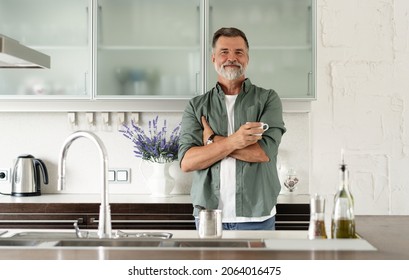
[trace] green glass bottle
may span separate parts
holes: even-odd
[[[331,235],[333,239],[346,238],[356,238],[355,229],[354,206],[354,202],[353,197],[349,189],[349,179],[348,172],[346,164],[343,161],[340,167],[340,184],[339,189],[335,196],[332,217],[331,231]]]

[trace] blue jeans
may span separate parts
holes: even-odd
[[[262,222],[252,222],[232,223],[224,223],[222,224],[223,228],[223,230],[275,230],[275,216],[272,217]],[[195,218],[196,229],[200,228],[199,227],[199,219]]]

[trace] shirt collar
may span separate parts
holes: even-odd
[[[241,90],[241,92],[246,93],[248,92],[252,84],[249,78],[246,78],[243,82]],[[218,94],[223,94],[224,96],[224,93],[220,84],[217,82],[215,87]]]

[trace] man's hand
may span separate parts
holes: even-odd
[[[204,128],[203,133],[203,145],[206,145],[207,140],[214,132],[207,122],[205,117],[203,116],[202,115],[201,120],[202,124]]]
[[[240,127],[236,132],[229,136],[232,145],[237,149],[242,149],[246,147],[254,144],[263,137],[260,135],[255,135],[263,132],[263,130],[259,122],[248,122]]]

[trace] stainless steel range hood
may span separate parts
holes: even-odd
[[[49,56],[35,50],[22,45],[17,41],[4,35],[0,34],[0,68],[50,68],[50,58]]]

